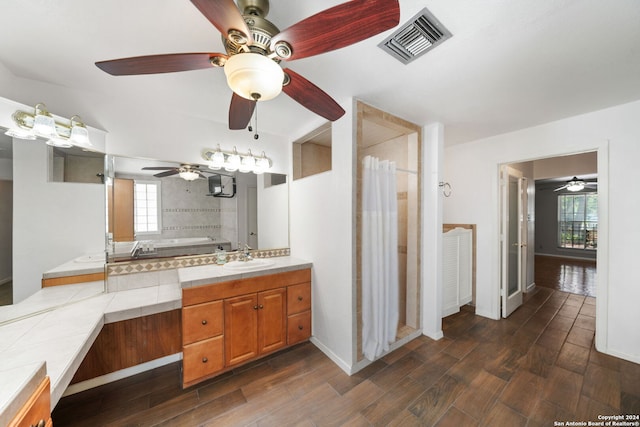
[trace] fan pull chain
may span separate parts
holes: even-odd
[[[255,123],[255,128],[254,139],[258,140],[259,139],[258,128],[258,102],[256,102],[255,111],[254,109]],[[247,130],[250,132],[252,132],[254,130],[250,123]]]

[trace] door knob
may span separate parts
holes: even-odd
[[[207,325],[207,320],[205,319],[203,319],[201,323],[203,324],[201,325]]]
[[[302,296],[298,296],[298,301],[302,301],[303,299],[303,297]]]
[[[208,362],[208,358],[207,357],[203,357],[202,360],[203,363],[207,363]]]

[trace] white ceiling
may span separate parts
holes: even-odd
[[[393,30],[337,51],[285,64],[308,79],[345,105],[352,96],[419,125],[439,121],[445,124],[446,144],[465,142],[640,99],[640,0],[400,0],[401,24],[426,7],[453,33],[453,38],[406,66],[376,47]],[[223,52],[219,33],[188,0],[57,0],[3,0],[0,45],[0,73],[41,83],[43,87],[54,87],[82,106],[93,105],[92,112],[82,114],[88,124],[114,132],[125,116],[158,111],[178,117],[226,124],[230,96],[222,70],[215,69],[160,75],[112,77],[96,68],[95,61],[140,55],[183,52]],[[298,137],[322,120],[283,94],[259,106],[261,132]],[[269,19],[282,29],[302,19],[343,1],[272,0]],[[36,92],[15,94],[11,88],[0,88],[0,95],[30,104],[39,103]],[[56,111],[53,105],[48,105],[53,112],[70,116],[76,111]]]

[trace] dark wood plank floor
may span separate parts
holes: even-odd
[[[498,321],[475,316],[470,306],[443,320],[445,338],[435,341],[425,337],[416,339],[353,376],[346,375],[310,342],[185,390],[179,385],[179,363],[170,365],[62,399],[53,413],[55,426],[265,426],[377,426],[386,425],[409,426],[552,426],[554,421],[596,421],[598,415],[640,414],[640,365],[599,353],[594,347],[595,299],[544,288],[538,288],[525,296],[525,303],[507,319]]]
[[[536,285],[571,293],[594,297],[596,296],[596,261],[537,255],[535,257],[535,281]]]

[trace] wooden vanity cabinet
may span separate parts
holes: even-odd
[[[286,323],[286,288],[279,288],[254,294],[224,300],[225,310],[225,358],[226,366],[232,366],[287,346]]]
[[[52,427],[52,421],[50,413],[50,380],[47,375],[39,385],[33,394],[16,415],[9,423],[9,427],[18,427],[29,426],[48,427]]]
[[[284,273],[280,273],[183,289],[183,387],[187,387],[245,363],[286,347],[309,339],[311,332],[311,274],[309,268]]]

